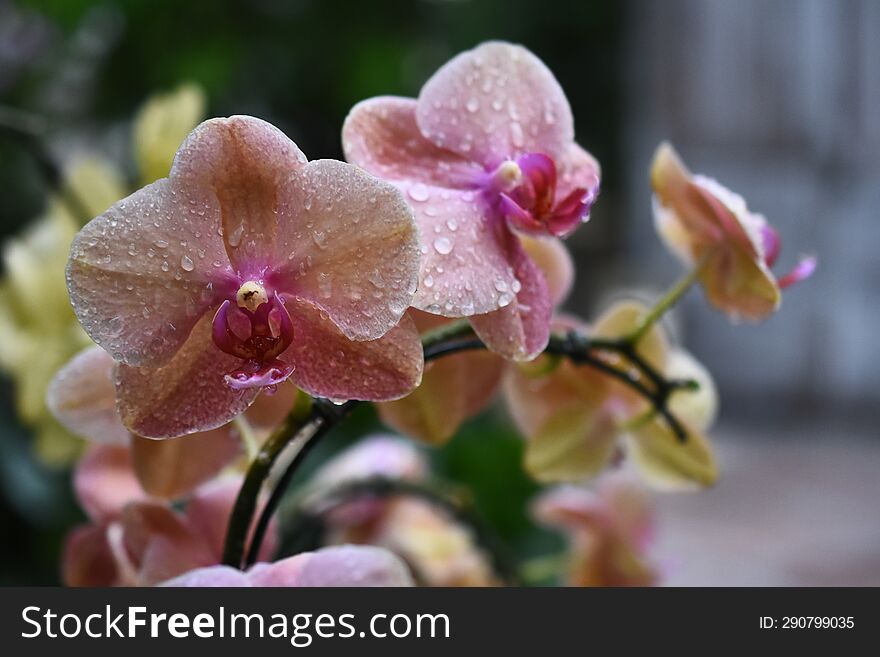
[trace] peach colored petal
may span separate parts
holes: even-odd
[[[437,145],[473,159],[487,166],[494,166],[503,160],[523,153],[538,152],[557,159],[574,139],[573,119],[567,99],[552,73],[537,57],[521,46],[500,42],[489,42],[458,55],[444,65],[426,82],[420,93],[416,112],[418,125],[424,135]]]
[[[94,445],[86,453],[77,465],[73,477],[73,487],[78,501],[91,520],[98,521],[114,517],[120,513],[124,506],[130,502],[143,499],[145,495],[133,473],[130,452],[128,446],[108,445]]]
[[[61,580],[65,586],[78,587],[108,587],[116,584],[117,574],[112,553],[106,538],[106,525],[85,525],[74,528],[66,537],[62,551]]]
[[[509,248],[510,258],[518,287],[513,287],[506,298],[510,303],[496,311],[470,318],[473,329],[490,350],[512,360],[532,360],[545,349],[549,340],[552,303],[546,280],[539,268],[523,250],[515,236],[510,237],[517,242]]]
[[[149,438],[170,438],[200,431],[207,431],[221,426],[246,409],[254,400],[258,393],[257,389],[234,390],[224,382],[224,375],[238,366],[240,360],[218,350],[210,339],[212,316],[207,313],[193,330],[190,338],[170,363],[157,369],[140,368],[118,365],[116,376],[117,407],[124,425],[134,433]]]
[[[461,156],[437,146],[422,135],[416,123],[416,109],[417,103],[415,99],[385,96],[362,101],[353,107],[346,119],[343,128],[343,148],[347,160],[386,180],[419,180],[432,185],[449,188],[471,187],[482,172],[482,167]]]
[[[359,399],[369,401],[386,401],[399,398],[411,392],[421,381],[424,363],[421,342],[411,318],[404,316],[400,323],[378,340],[354,342],[346,338],[329,318],[307,301],[294,299],[286,302],[294,323],[294,341],[282,357],[296,367],[290,379],[300,388],[313,395],[338,399]]]
[[[733,318],[743,317],[755,321],[766,318],[779,307],[781,300],[781,293],[772,274],[763,263],[741,249],[735,247],[719,249],[701,270],[699,278],[709,303]]]
[[[275,394],[260,394],[245,413],[246,420],[256,429],[272,429],[280,423],[293,407],[297,391],[296,387],[288,382],[278,384]]]
[[[278,203],[278,197],[286,187],[291,176],[306,164],[306,158],[294,142],[276,127],[262,120],[248,116],[233,116],[208,120],[197,126],[182,145],[175,159],[170,177],[187,185],[188,189],[211,190],[214,204],[211,210],[219,219],[226,251],[234,269],[246,277],[260,274],[253,268],[271,261],[277,233],[291,218]]]
[[[230,424],[213,430],[165,440],[155,440],[133,436],[132,443],[132,459],[134,470],[143,489],[154,497],[169,499],[181,497],[212,478],[235,459],[241,453],[241,445]]]
[[[159,584],[163,587],[194,587],[198,588],[213,587],[250,587],[251,583],[246,574],[239,570],[229,566],[217,565],[192,570]]]
[[[693,427],[687,426],[687,439],[683,444],[669,428],[664,419],[658,417],[628,436],[628,454],[634,461],[647,481],[656,488],[670,490],[690,490],[712,485],[718,477],[717,464],[710,445],[705,436]]]
[[[555,307],[561,305],[568,296],[574,283],[575,269],[572,257],[562,241],[552,237],[539,237],[520,234],[520,238],[523,247],[528,255],[542,272],[546,280],[552,304]]]
[[[186,193],[164,178],[139,190],[87,224],[74,238],[67,270],[68,289],[75,312],[89,336],[117,360],[133,366],[158,366],[168,362],[184,343],[202,314],[223,295],[226,278],[231,274],[222,241],[217,233],[217,221],[206,215],[206,202]]]
[[[47,406],[54,416],[71,432],[97,442],[127,444],[130,434],[122,425],[117,411],[113,375],[114,362],[111,356],[101,348],[94,346],[82,351],[67,363],[53,378],[47,391]]]
[[[670,352],[664,374],[670,379],[691,379],[696,381],[700,388],[696,391],[690,391],[684,390],[675,392],[670,399],[669,406],[675,416],[689,425],[700,431],[706,431],[714,422],[717,415],[719,402],[718,395],[714,382],[708,370],[690,354],[682,349],[675,349]]]
[[[602,407],[592,408],[583,405],[578,407],[559,410],[538,428],[534,436],[526,443],[525,468],[538,482],[577,482],[596,476],[610,461],[614,453],[617,435],[617,423],[614,414]]]
[[[381,336],[395,325],[408,307],[417,284],[419,253],[418,237],[411,209],[394,187],[373,177],[354,165],[330,160],[318,160],[305,166],[278,195],[278,213],[287,220],[280,223],[273,263],[278,263],[266,279],[286,297],[294,296],[308,301],[323,310],[345,335],[354,340],[372,340]]]

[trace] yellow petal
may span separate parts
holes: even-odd
[[[557,411],[526,444],[525,467],[536,480],[543,482],[577,482],[594,476],[599,473],[612,457],[616,436],[616,424],[613,418],[601,409],[590,409],[580,406]]]
[[[649,312],[648,307],[638,301],[630,300],[624,300],[614,304],[599,317],[594,326],[593,335],[603,338],[616,338],[624,336],[631,332],[638,326],[639,320]],[[639,342],[637,350],[638,354],[657,369],[662,370],[665,365],[668,349],[668,342],[661,328],[657,323],[651,328]]]
[[[708,486],[714,483],[717,478],[717,465],[709,443],[703,434],[689,427],[686,442],[680,442],[663,419],[659,417],[628,436],[629,454],[639,467],[648,482],[656,488],[671,490],[685,490]]]
[[[188,83],[182,85],[172,92],[153,96],[147,100],[136,118],[134,128],[134,146],[136,159],[143,185],[168,176],[175,154],[184,139],[205,115],[206,98],[203,90],[195,84]]]
[[[81,225],[102,213],[113,204],[127,195],[125,184],[121,174],[110,162],[96,156],[79,157],[73,161],[66,171],[65,184],[74,197],[83,207],[84,217],[73,217],[75,221]],[[63,205],[62,211],[69,211],[68,207]]]
[[[781,299],[781,293],[775,279],[762,260],[756,258],[745,249],[734,246],[720,250],[706,263],[701,272],[700,281],[710,303],[734,319],[742,317],[755,321],[762,319],[773,313],[779,306]]]
[[[718,394],[713,380],[708,370],[687,352],[681,349],[675,349],[670,353],[664,374],[671,379],[691,379],[698,383],[699,389],[695,391],[680,390],[673,393],[669,402],[670,409],[674,415],[687,424],[701,431],[705,431],[714,423],[718,409]]]

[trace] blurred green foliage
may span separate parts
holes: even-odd
[[[602,161],[607,180],[615,180],[619,108],[618,53],[623,3],[580,0],[549,3],[530,0],[448,0],[345,2],[338,0],[218,0],[209,3],[172,0],[23,0],[9,9],[23,27],[21,48],[29,48],[27,57],[0,78],[0,102],[46,119],[47,139],[61,162],[67,150],[86,147],[103,150],[133,176],[133,167],[125,136],[133,113],[148,95],[190,80],[203,86],[209,95],[209,115],[254,114],[278,125],[312,158],[341,158],[340,127],[351,105],[367,97],[386,94],[414,96],[428,76],[453,55],[491,38],[521,42],[539,55],[556,74],[568,96],[579,126],[578,138]],[[79,516],[70,497],[67,474],[45,471],[29,457],[27,438],[15,419],[4,384],[0,435],[4,500],[0,510],[0,525],[6,538],[0,545],[0,583],[50,583],[56,580],[60,536]],[[502,413],[491,413],[468,424],[458,437],[434,454],[438,474],[471,489],[477,512],[519,553],[530,554],[554,544],[555,537],[534,529],[527,519],[527,501],[537,488],[521,471],[521,445]],[[16,233],[41,210],[47,191],[38,169],[21,143],[0,135],[0,237]],[[379,427],[373,411],[368,408],[357,413],[308,459],[311,467],[345,444]],[[6,32],[0,31],[6,48],[18,47]]]

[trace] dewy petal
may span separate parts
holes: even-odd
[[[628,455],[633,459],[648,482],[657,489],[684,490],[708,486],[714,483],[718,476],[717,466],[710,444],[702,433],[692,427],[687,427],[687,439],[683,444],[670,429],[663,418],[658,417],[628,436]]]
[[[323,309],[344,334],[353,340],[374,340],[395,326],[408,307],[417,284],[419,257],[418,235],[411,210],[396,188],[371,176],[356,166],[332,160],[319,160],[308,164],[279,192],[278,213],[287,219],[280,223],[274,261],[276,266],[267,279],[279,292],[306,300]]]
[[[542,237],[523,235],[519,236],[523,247],[528,255],[535,263],[544,275],[553,307],[561,305],[569,295],[574,281],[574,263],[568,250],[561,240],[551,237]]]
[[[259,391],[255,388],[236,392],[225,383],[223,376],[238,366],[241,361],[218,350],[211,340],[211,314],[207,313],[193,330],[190,338],[170,363],[155,370],[118,365],[116,375],[117,407],[123,423],[133,433],[150,438],[171,438],[200,431],[207,431],[223,425],[250,406]]]
[[[355,481],[377,477],[415,481],[424,480],[427,476],[429,468],[423,453],[410,441],[397,436],[381,434],[365,438],[336,456],[322,466],[311,478],[312,484],[324,487],[334,487]]]
[[[411,180],[448,188],[472,187],[482,172],[482,167],[451,151],[439,147],[422,135],[416,122],[416,99],[385,96],[368,99],[354,106],[345,120],[342,133],[343,147],[347,161],[358,166],[383,179],[392,181]]]
[[[560,159],[556,163],[557,171],[556,202],[567,197],[577,189],[584,189],[591,205],[598,195],[600,186],[601,170],[599,163],[592,155],[576,143],[571,143],[565,150]]]
[[[114,517],[130,502],[143,499],[145,495],[134,475],[128,447],[113,445],[95,445],[89,449],[77,465],[73,477],[73,487],[78,501],[90,519],[99,521]]]
[[[294,322],[294,341],[281,358],[294,365],[295,369],[290,378],[298,387],[313,395],[338,399],[357,399],[369,401],[386,401],[399,398],[411,392],[421,381],[424,363],[421,342],[411,318],[404,316],[400,323],[377,340],[356,342],[348,339],[320,309],[303,300],[288,300],[286,305]]]
[[[512,360],[531,360],[543,351],[549,340],[552,303],[547,283],[542,272],[523,250],[515,236],[511,236],[512,244],[509,251],[519,289],[514,288],[508,305],[494,312],[469,318],[474,330],[490,350]]]
[[[490,312],[511,303],[517,284],[510,249],[521,250],[504,222],[487,221],[488,207],[479,193],[426,186],[422,183],[402,182],[397,185],[410,201],[416,216],[421,242],[421,270],[419,276],[419,287],[411,304],[417,309],[449,317],[463,317]]]
[[[550,71],[536,56],[521,46],[500,42],[488,42],[455,57],[438,70],[426,83],[420,92],[416,114],[419,127],[424,135],[436,144],[493,168],[505,159],[525,153],[542,153],[554,159],[562,155],[574,136],[573,120],[569,104],[560,86]]]
[[[218,216],[228,257],[234,268],[243,276],[258,276],[262,273],[255,269],[271,261],[278,230],[292,219],[278,201],[292,174],[306,165],[306,158],[294,142],[276,127],[257,118],[246,116],[234,116],[205,121],[194,130],[182,145],[175,159],[170,178],[185,183],[188,189],[211,190],[214,204],[210,211]]]
[[[596,476],[610,460],[614,452],[617,434],[617,424],[613,415],[601,408],[595,409],[582,406],[560,411],[551,417],[526,444],[525,467],[536,480],[542,482],[576,482]]]
[[[114,361],[108,353],[96,345],[82,351],[57,372],[47,391],[47,406],[58,421],[73,433],[98,442],[111,443],[123,445],[128,443],[129,433],[121,423],[116,407],[115,389],[113,383]]]
[[[272,564],[257,564],[247,573],[253,586],[266,587],[407,587],[413,585],[412,577],[406,565],[399,557],[384,549],[372,546],[344,545],[326,548],[313,552],[300,554]]]
[[[235,435],[231,424],[213,430],[196,433],[187,436],[165,440],[155,440],[134,436],[132,443],[132,460],[135,473],[145,491],[155,497],[169,499],[181,497],[212,478],[240,454],[241,444]]]
[[[198,319],[225,291],[225,277],[231,274],[222,241],[217,233],[218,222],[210,216],[210,202],[177,188],[168,180],[161,180],[139,190],[87,224],[74,239],[67,269],[68,290],[76,314],[89,336],[116,359],[129,365],[155,367],[168,362],[185,341]]]

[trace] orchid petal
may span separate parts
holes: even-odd
[[[251,583],[246,574],[235,568],[223,565],[216,565],[192,570],[171,579],[162,582],[157,586],[168,587],[193,587],[197,588],[216,587],[250,587]]]
[[[551,302],[554,307],[561,305],[570,293],[574,280],[574,263],[568,250],[560,240],[550,237],[540,237],[525,235],[519,235],[522,245],[528,255],[534,262],[544,275],[550,296]]]
[[[651,485],[659,489],[670,490],[688,490],[712,485],[718,477],[717,465],[709,443],[703,434],[692,427],[687,427],[686,441],[681,442],[663,418],[657,417],[641,428],[631,433],[628,437],[629,455],[634,461],[645,478]]]
[[[165,440],[155,440],[134,436],[132,440],[132,461],[135,473],[143,489],[154,497],[169,499],[181,497],[212,478],[235,459],[241,453],[241,445],[230,424],[210,431],[195,433],[187,436]]]
[[[607,465],[614,453],[617,434],[617,424],[614,416],[601,408],[595,409],[582,406],[556,412],[526,444],[525,467],[536,480],[542,482],[575,482],[594,477]]]
[[[116,584],[117,574],[111,550],[106,537],[106,525],[86,525],[75,528],[66,537],[62,551],[61,579],[65,586],[76,587],[107,587]]]
[[[780,289],[784,289],[794,284],[802,281],[810,277],[815,271],[817,267],[817,258],[813,256],[803,256],[797,265],[786,275],[777,280],[777,284]]]
[[[257,277],[261,272],[257,270],[260,263],[270,262],[278,233],[289,220],[286,210],[278,206],[278,196],[287,189],[291,176],[304,167],[307,160],[295,143],[276,127],[262,120],[247,116],[234,116],[204,121],[191,133],[179,150],[171,172],[171,179],[185,181],[190,192],[210,190],[212,205],[209,211],[222,228],[223,243],[233,268],[243,276]]]
[[[330,319],[309,302],[295,299],[285,302],[294,323],[294,341],[282,357],[295,366],[291,379],[298,387],[313,395],[338,399],[359,399],[369,401],[386,401],[404,396],[410,392],[420,383],[424,364],[421,342],[411,318],[404,316],[400,323],[377,340],[356,342],[347,339]]]
[[[82,351],[57,372],[50,384],[46,394],[48,408],[64,427],[73,433],[98,442],[127,444],[130,435],[121,422],[117,412],[113,374],[114,362],[111,355],[95,345]]]
[[[278,195],[278,213],[288,219],[280,224],[274,262],[281,263],[267,278],[286,297],[295,296],[321,308],[348,338],[355,340],[372,340],[380,337],[397,323],[409,305],[417,283],[419,255],[418,236],[411,210],[395,187],[371,176],[358,167],[333,160],[319,160],[306,165]]]
[[[73,479],[73,485],[77,500],[91,520],[98,521],[114,517],[120,513],[124,506],[130,502],[143,499],[145,495],[133,473],[130,452],[128,447],[112,445],[96,445],[89,449],[77,465]]]
[[[171,438],[199,431],[207,431],[223,425],[250,406],[258,393],[255,388],[236,392],[224,382],[224,375],[238,366],[241,361],[218,350],[211,341],[211,315],[206,313],[193,330],[190,338],[170,363],[157,369],[140,368],[118,365],[116,375],[117,407],[124,425],[135,434],[149,438]]]
[[[176,188],[170,180],[161,180],[139,190],[87,224],[74,239],[67,271],[68,288],[75,313],[89,336],[117,360],[133,366],[159,366],[167,363],[183,344],[199,318],[224,292],[224,269],[211,267],[213,262],[228,263],[217,229],[205,215],[205,202]]]
[[[352,108],[343,126],[343,147],[347,160],[386,180],[419,180],[432,185],[449,188],[471,187],[483,172],[482,167],[455,153],[437,146],[422,135],[416,122],[416,99],[385,96],[372,98],[359,103]]]
[[[637,328],[640,320],[648,314],[649,308],[640,302],[632,300],[623,300],[614,304],[602,313],[595,323],[592,333],[597,338],[615,339],[627,335]],[[664,370],[669,349],[668,341],[660,326],[655,323],[639,341],[636,352],[645,360],[656,369],[660,371]]]
[[[257,564],[247,573],[254,586],[267,587],[404,587],[413,585],[412,577],[406,565],[399,557],[384,549],[372,546],[343,545],[297,555],[272,564]]]
[[[435,144],[490,167],[522,153],[543,153],[556,160],[573,140],[574,133],[571,109],[561,88],[549,69],[533,54],[521,46],[500,42],[489,42],[456,56],[437,71],[426,83],[420,92],[416,113],[418,125],[422,133]]]
[[[470,321],[475,331],[490,350],[512,360],[532,360],[545,349],[549,340],[552,303],[546,280],[543,274],[522,248],[516,238],[511,236],[515,244],[510,247],[511,262],[515,268],[513,273],[520,289],[513,288],[506,298],[510,304],[494,312],[471,317]]]

